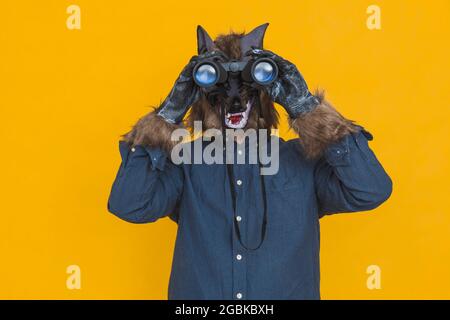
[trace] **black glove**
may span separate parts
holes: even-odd
[[[312,111],[320,103],[318,99],[309,92],[306,82],[294,64],[284,59],[270,51],[258,49],[253,49],[246,53],[246,55],[250,55],[256,58],[260,58],[264,57],[272,59],[277,65],[279,69],[278,78],[270,84],[264,87],[274,102],[279,104],[284,107],[291,118],[295,118],[302,114]]]
[[[180,74],[171,91],[167,97],[156,111],[156,113],[167,121],[167,122],[176,124],[182,121],[190,106],[199,99],[201,90],[195,83],[193,77],[193,70],[197,63],[204,59],[215,58],[223,58],[224,54],[219,51],[211,51],[197,56],[193,56]]]

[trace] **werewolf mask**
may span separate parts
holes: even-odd
[[[193,104],[191,112],[187,119],[189,125],[198,120],[203,121],[204,128],[220,128],[224,125],[229,128],[237,129],[250,128],[268,128],[277,127],[278,115],[274,108],[271,100],[267,95],[257,84],[242,77],[242,72],[235,72],[227,70],[226,79],[210,87],[201,88],[202,96],[199,101]],[[197,33],[198,54],[201,55],[210,52],[219,51],[223,54],[215,58],[218,64],[229,64],[234,63],[250,66],[250,57],[245,54],[253,49],[262,49],[264,36],[268,24],[266,23],[256,28],[248,34],[238,34],[234,33],[218,36],[214,42],[203,27],[198,26]]]
[[[238,129],[267,129],[278,128],[278,114],[273,104],[275,102],[284,107],[289,116],[289,125],[300,137],[299,142],[306,157],[311,159],[321,157],[328,146],[350,133],[360,130],[353,122],[345,118],[327,102],[321,92],[311,94],[302,76],[293,64],[269,51],[263,50],[263,39],[268,24],[264,24],[245,34],[232,33],[218,36],[214,41],[200,25],[197,29],[198,56],[194,56],[181,73],[169,95],[161,105],[140,119],[123,138],[131,145],[140,145],[161,148],[169,153],[177,142],[171,140],[171,134],[182,125],[183,118],[185,126],[192,129],[195,121],[201,121],[203,130],[231,128]],[[232,62],[248,63],[249,59],[258,59],[263,57],[276,61],[279,71],[277,79],[267,86],[259,86],[247,81],[239,72],[227,72],[226,79],[211,87],[199,87],[193,80],[195,67],[205,58],[216,59],[216,63],[225,64]],[[252,57],[246,56],[250,50]]]

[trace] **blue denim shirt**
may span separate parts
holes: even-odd
[[[279,170],[277,174],[266,177],[267,228],[265,239],[258,250],[246,250],[238,240],[235,230],[234,219],[238,220],[241,232],[242,242],[248,248],[257,246],[260,241],[263,215],[263,203],[258,164],[234,164],[236,203],[236,215],[233,211],[231,192],[225,165],[217,164],[173,164],[162,150],[137,146],[131,149],[125,142],[119,142],[122,162],[110,194],[108,210],[124,220],[134,223],[150,223],[167,216],[178,223],[178,228],[168,293],[169,299],[320,299],[319,252],[319,218],[327,214],[371,210],[378,206],[391,195],[392,182],[368,146],[368,140],[372,139],[371,134],[363,130],[345,138],[328,148],[324,156],[318,160],[306,160],[297,140],[279,141]]]

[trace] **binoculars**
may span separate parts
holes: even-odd
[[[193,76],[195,83],[199,86],[205,88],[212,87],[226,82],[230,73],[234,75],[240,75],[243,81],[249,83],[254,82],[260,85],[266,85],[271,83],[278,77],[278,68],[276,64],[272,59],[266,58],[261,58],[253,60],[245,61],[218,62],[212,59],[200,62],[194,67]]]

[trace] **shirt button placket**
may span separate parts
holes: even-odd
[[[236,300],[241,300],[246,298],[246,268],[246,263],[243,252],[245,251],[238,239],[236,233],[236,229],[233,232],[233,259],[232,263],[233,267],[233,298]],[[242,206],[240,202],[242,198],[241,193],[243,182],[240,171],[243,167],[238,165],[234,166],[236,175],[235,178],[235,183],[237,187],[235,188],[236,202],[236,210],[234,219],[238,222],[242,233],[243,230],[241,223],[243,218],[240,214],[240,210]],[[232,227],[235,228],[234,222]]]

